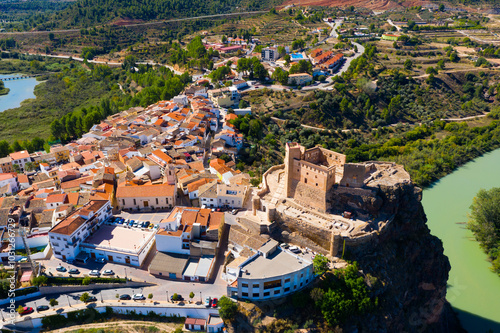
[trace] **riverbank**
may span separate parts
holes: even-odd
[[[9,93],[10,89],[8,88],[3,88],[5,89],[0,89],[0,96],[7,95]]]
[[[423,198],[422,202],[432,234],[443,240],[444,252],[451,262],[451,270],[449,274],[447,298],[457,313],[463,327],[470,332],[500,332],[500,299],[497,294],[500,289],[500,277],[490,270],[490,263],[486,255],[474,239],[472,232],[466,229],[464,224],[473,198],[481,188],[487,189],[500,186],[500,176],[498,172],[498,166],[500,162],[500,148],[473,160],[435,183],[423,192]]]

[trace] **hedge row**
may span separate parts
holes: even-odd
[[[50,285],[83,285],[83,277],[48,277],[47,284]],[[95,277],[97,278],[90,278],[90,283],[126,283],[126,279],[122,278],[99,278]]]

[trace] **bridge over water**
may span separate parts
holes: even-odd
[[[34,74],[32,75],[24,75],[8,77],[0,77],[0,81],[8,81],[17,80],[33,78],[37,76],[39,76],[39,74]]]

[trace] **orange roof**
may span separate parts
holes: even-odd
[[[162,151],[163,150],[158,149],[152,152],[152,154],[156,156],[159,159],[167,163],[170,163],[172,160],[173,159]]]
[[[59,202],[64,203],[67,195],[64,193],[60,194],[55,194],[49,195],[46,199],[46,203],[57,203]]]
[[[23,151],[16,152],[9,154],[12,160],[26,159],[30,158],[28,151],[25,150]]]
[[[203,185],[216,180],[207,178],[203,178],[189,184],[188,185],[188,192],[192,192],[197,190]]]
[[[88,203],[79,210],[74,212],[50,230],[50,232],[66,235],[70,235],[74,233],[77,229],[87,221],[87,220],[80,216],[83,215],[87,215],[89,211],[96,212],[110,201],[107,200],[93,200]]]
[[[117,188],[116,195],[117,198],[127,198],[150,197],[173,197],[175,193],[175,185],[161,184],[163,185],[153,185],[131,186],[120,186]]]

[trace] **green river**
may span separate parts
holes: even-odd
[[[463,327],[469,332],[500,332],[500,277],[489,270],[490,264],[470,231],[466,230],[462,223],[467,221],[467,215],[473,198],[480,188],[488,189],[492,187],[500,187],[500,149],[474,160],[445,177],[423,192],[423,204],[431,233],[443,241],[445,255],[450,259],[451,269],[448,282],[447,298],[458,314]]]

